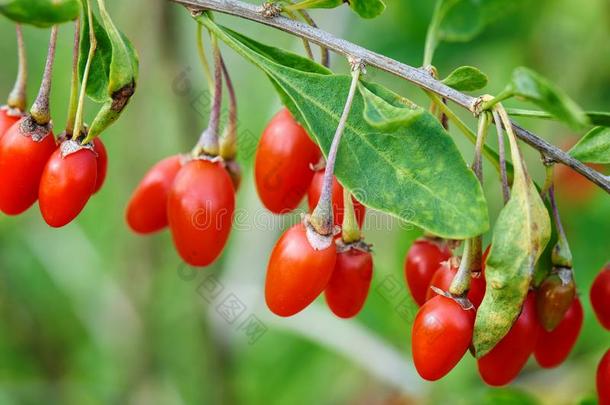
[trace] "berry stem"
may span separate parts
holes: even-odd
[[[444,15],[442,12],[442,8],[443,0],[437,0],[431,21],[428,27],[426,38],[424,51],[423,66],[427,66],[431,65],[435,49],[437,45],[438,41],[437,34],[439,25]]]
[[[510,190],[508,182],[507,172],[506,165],[506,154],[504,142],[504,133],[502,123],[500,119],[499,114],[494,110],[492,114],[496,127],[498,138],[498,150],[500,165],[500,173],[504,203],[505,205],[510,198]]]
[[[223,159],[228,160],[234,160],[237,153],[237,101],[234,87],[229,73],[223,58],[221,56],[221,64],[223,73],[226,83],[227,91],[229,95],[229,103],[228,122],[220,142],[220,154]]]
[[[75,120],[75,125],[73,139],[80,137],[83,131],[84,111],[84,105],[88,80],[91,66],[97,46],[97,40],[95,34],[93,22],[93,17],[90,0],[86,0],[87,10],[87,15],[89,30],[88,34],[89,36],[89,49],[86,63],[82,78],[77,110]]]
[[[79,83],[78,70],[79,48],[81,25],[81,18],[76,18],[74,25],[74,38],[73,49],[72,72],[70,90],[68,114],[66,125],[65,132],[68,137],[72,136],[74,129],[76,117],[76,113],[78,108],[78,97]]]
[[[16,33],[18,48],[18,71],[16,80],[13,88],[8,98],[7,103],[8,107],[12,109],[16,109],[21,112],[25,111],[27,102],[26,101],[27,93],[26,95],[27,77],[27,60],[21,25],[17,23],[16,28]]]
[[[198,22],[197,25],[197,41],[198,55],[203,68],[204,74],[209,88],[212,89],[213,87],[213,80],[211,74],[210,66],[207,58],[203,41],[203,28],[202,24]]]
[[[430,99],[434,101],[436,105],[450,121],[454,123],[457,128],[473,143],[476,143],[476,135],[449,106],[442,102],[442,98],[431,92],[426,92]],[[502,170],[498,156],[491,148],[485,147],[483,150],[483,154],[499,173]]]
[[[43,74],[43,78],[41,84],[38,94],[30,111],[31,116],[38,125],[47,125],[51,120],[50,114],[49,99],[51,88],[53,67],[54,63],[57,40],[57,25],[54,25],[51,29],[50,39],[49,44],[47,57]]]
[[[330,53],[329,49],[321,45],[320,46],[321,58],[320,63],[324,66],[328,68],[330,65]],[[298,12],[306,23],[315,28],[318,27],[314,20],[306,10],[298,10]]]
[[[555,197],[554,187],[552,184],[548,191],[548,195],[557,231],[558,240],[553,249],[552,256],[552,262],[553,266],[562,267],[572,269],[573,263],[572,255],[566,235],[563,227]]]
[[[301,38],[306,53],[309,59],[314,60],[314,56],[309,41],[303,38]],[[298,15],[294,12],[289,10],[285,10],[286,13],[291,19],[296,20],[298,19]]]
[[[214,58],[214,80],[212,106],[208,123],[208,126],[201,136],[198,145],[205,154],[211,156],[217,156],[219,152],[219,141],[218,137],[222,99],[222,60],[217,39],[215,35],[211,35],[211,41]]]
[[[554,162],[543,155],[541,155],[543,163],[545,167],[545,181],[541,189],[540,194],[543,199],[544,199],[553,183],[554,171]]]
[[[363,66],[362,61],[352,58],[348,58],[352,69],[352,79],[347,99],[328,153],[326,166],[324,174],[322,192],[317,205],[313,211],[310,218],[310,222],[316,232],[322,235],[332,235],[334,230],[333,212],[332,203],[332,188],[335,164],[339,146],[349,115]]]
[[[342,225],[342,239],[345,244],[355,243],[361,240],[361,233],[360,228],[358,224],[357,218],[355,213],[352,195],[346,188],[343,188],[344,212],[343,220]]]
[[[482,271],[482,235],[466,240],[464,245],[464,249],[458,270],[449,288],[450,293],[457,296],[461,296],[467,293],[470,288],[471,283],[472,273],[477,273]],[[483,180],[482,159],[482,151],[486,141],[490,122],[490,116],[486,113],[482,113],[479,117],[479,122],[472,169],[481,184]]]

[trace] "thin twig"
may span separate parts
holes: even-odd
[[[343,55],[349,55],[361,60],[368,66],[375,67],[400,77],[440,96],[456,103],[474,113],[478,99],[455,90],[439,81],[434,79],[423,69],[410,66],[376,53],[304,23],[280,16],[268,18],[263,15],[259,6],[248,4],[238,0],[169,0],[184,5],[190,9],[215,11],[250,20],[282,30],[288,33],[305,39]],[[610,178],[590,168],[581,162],[573,158],[560,149],[517,125],[512,123],[515,135],[531,146],[555,161],[571,167],[610,194]]]

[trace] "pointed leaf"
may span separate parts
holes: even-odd
[[[400,103],[397,106],[389,103],[369,90],[365,85],[359,84],[358,88],[364,100],[364,119],[372,126],[381,130],[392,132],[407,124],[413,119],[420,116],[421,111],[416,109],[413,105],[409,108],[404,106],[411,103],[406,99]]]
[[[587,163],[610,164],[610,128],[606,127],[596,127],[587,133],[568,153],[573,157]]]
[[[0,0],[0,13],[4,15],[15,22],[33,25],[39,27],[46,27],[65,22],[75,20],[79,15],[81,9],[80,0]]]
[[[537,105],[544,110],[561,120],[576,128],[581,127],[589,123],[588,117],[582,109],[562,90],[542,76],[527,68],[523,67],[519,67],[513,71],[512,79],[509,88],[515,95],[523,98]]]
[[[535,266],[550,239],[551,227],[549,214],[534,184],[528,174],[514,136],[509,136],[512,160],[514,165],[514,179],[510,199],[500,213],[494,228],[490,253],[487,259],[485,272],[487,287],[484,299],[477,312],[473,338],[473,342],[477,357],[484,356],[507,334],[520,312],[534,274]]]
[[[117,120],[134,92],[138,73],[138,56],[133,46],[126,36],[116,28],[102,1],[100,9],[101,23],[93,15],[93,25],[97,44],[91,65],[86,90],[89,97],[96,102],[104,104],[93,121],[86,141],[90,140],[97,136],[110,125]],[[80,46],[79,71],[82,80],[90,47],[89,26],[86,7],[85,3],[83,31]]]
[[[432,115],[422,108],[400,102],[401,98],[383,87],[363,82],[368,91],[392,105],[411,109],[412,119],[394,131],[383,131],[369,124],[364,118],[365,103],[361,94],[357,92],[345,130],[337,160],[336,175],[348,190],[357,191],[362,203],[372,208],[381,210],[444,237],[464,239],[484,232],[488,227],[486,203],[480,185],[465,163],[451,138]],[[302,57],[260,44],[230,30],[218,26],[207,18],[201,18],[201,22],[237,52],[263,70],[269,77],[288,108],[327,153],[340,118],[351,81],[351,76],[329,74],[328,70]]]
[[[602,126],[606,127],[610,127],[610,112],[587,111],[586,114],[588,117],[592,125]]]
[[[367,18],[368,19],[376,17],[384,11],[386,7],[385,3],[381,0],[350,0],[349,3],[351,8],[363,18]]]
[[[508,14],[517,8],[519,1],[493,0],[445,0],[442,6],[442,19],[438,28],[439,32],[438,35],[440,40],[452,42],[466,42],[471,40],[482,32],[485,27],[497,19]]]
[[[488,77],[477,68],[470,66],[463,66],[454,70],[450,75],[443,79],[443,83],[459,91],[472,91],[484,88],[488,82]]]

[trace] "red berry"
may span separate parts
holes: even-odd
[[[261,137],[258,147],[255,160],[255,177],[258,194],[265,207],[274,213],[286,213],[296,208],[305,195],[314,174],[310,166],[317,163],[321,155],[318,147],[309,137],[304,129],[297,123],[288,110],[284,108],[278,112],[270,122]]]
[[[536,314],[535,299],[535,294],[530,292],[525,301],[521,313],[506,336],[488,353],[478,360],[478,370],[483,380],[488,384],[492,386],[500,386],[508,384],[517,376],[524,366],[534,350],[537,341],[539,330],[539,325]]]
[[[211,162],[207,160],[196,159],[185,164],[179,171],[169,192],[167,210],[169,223],[174,243],[178,252],[184,261],[193,266],[207,266],[216,260],[221,253],[226,243],[231,229],[235,207],[235,194],[232,181],[228,173],[220,164]]]
[[[350,318],[358,314],[363,306],[368,294],[372,277],[373,262],[371,253],[356,249],[350,249],[346,251],[338,253],[335,266],[328,284],[325,290],[325,295],[327,303],[332,312],[339,317],[344,318]]]
[[[285,317],[293,315],[301,311],[313,302],[327,286],[333,271],[337,257],[336,248],[334,243],[322,250],[315,250],[307,239],[305,226],[300,223],[293,226],[284,233],[276,244],[271,254],[267,269],[265,292],[266,303],[270,310],[277,315]]]
[[[167,212],[167,203],[169,192],[176,176],[181,167],[181,157],[177,155],[166,158],[159,162],[148,171],[131,196],[126,212],[126,217],[128,225],[134,232],[144,234],[152,233],[160,230],[164,228],[168,225]]]
[[[535,357],[539,365],[544,368],[553,368],[563,363],[568,356],[577,340],[583,323],[583,309],[579,299],[576,296],[564,317],[559,324],[553,331],[549,332],[543,329],[540,332],[535,349]]]
[[[40,181],[43,171],[50,157],[56,149],[56,143],[52,132],[40,139],[31,133],[22,133],[21,126],[29,126],[30,118],[24,118],[10,128],[4,135],[0,141],[0,210],[8,215],[17,215],[27,210],[37,200]]]
[[[103,143],[99,137],[98,137],[93,140],[94,150],[97,155],[97,179],[95,189],[93,194],[96,194],[100,190],[104,183],[107,174],[108,158],[107,151]]]
[[[430,282],[430,287],[433,286],[447,292],[457,272],[458,268],[452,265],[448,262],[441,264],[437,271],[434,274]],[[485,279],[482,272],[478,277],[472,277],[470,289],[467,296],[468,298],[475,308],[479,307],[483,299],[486,290]],[[438,294],[429,288],[426,296],[426,300],[430,300]]]
[[[412,334],[412,349],[414,364],[421,377],[430,381],[438,380],[451,371],[464,355],[471,343],[475,317],[475,309],[466,310],[458,303],[452,299],[438,294],[420,308],[413,325]]]
[[[606,329],[610,330],[610,264],[607,264],[597,276],[592,285],[590,292],[590,299],[595,313],[601,325]]]
[[[69,223],[78,216],[93,193],[97,177],[97,159],[95,153],[87,148],[79,148],[79,144],[75,141],[67,140],[60,145],[51,156],[46,165],[42,175],[39,187],[39,206],[43,217],[47,224],[53,227],[62,227]],[[69,148],[76,148],[75,151]]]
[[[596,382],[599,400],[599,405],[610,405],[610,350],[608,350],[602,358],[598,367],[597,371],[597,375]]]
[[[9,114],[9,109],[6,106],[0,107],[0,140],[4,134],[17,122],[22,118],[22,115],[17,115]]]
[[[566,313],[573,303],[576,292],[576,287],[571,275],[571,270],[563,269],[558,271],[568,275],[559,276],[561,273],[554,272],[548,275],[540,285],[536,295],[537,315],[543,329],[550,332],[555,329],[564,318]]]
[[[416,303],[421,306],[426,302],[426,297],[432,277],[442,262],[448,260],[451,256],[451,251],[442,243],[438,243],[427,238],[421,238],[416,240],[407,253],[404,263],[404,270],[406,281],[412,296]]]
[[[332,195],[332,202],[334,221],[335,225],[341,226],[343,222],[344,212],[344,207],[343,188],[337,180],[335,176],[333,176]],[[314,210],[319,201],[323,186],[324,170],[317,170],[314,175],[308,190],[308,204],[310,212]],[[359,227],[362,227],[365,217],[366,209],[362,204],[352,197],[354,209]]]

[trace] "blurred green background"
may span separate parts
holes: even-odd
[[[420,232],[378,213],[371,213],[365,226],[367,241],[375,245],[375,273],[366,307],[356,319],[345,321],[330,315],[322,299],[292,319],[275,318],[264,306],[263,285],[268,255],[280,232],[299,217],[279,218],[266,213],[257,198],[251,174],[255,143],[266,123],[280,107],[271,85],[260,72],[226,48],[225,55],[239,98],[240,159],[245,175],[237,200],[241,218],[220,261],[207,269],[191,269],[181,264],[167,231],[150,237],[132,235],[124,222],[124,207],[132,191],[148,168],[165,156],[189,150],[206,124],[207,92],[196,55],[195,24],[183,8],[166,1],[106,1],[117,25],[131,38],[140,54],[141,70],[137,92],[120,121],[102,135],[110,156],[108,181],[75,222],[60,230],[48,229],[35,206],[20,217],[0,217],[0,403],[249,404],[418,404],[525,403],[570,404],[594,399],[595,369],[600,356],[610,345],[610,335],[595,322],[588,299],[588,289],[595,274],[610,257],[610,197],[578,180],[578,176],[567,177],[572,187],[560,188],[560,204],[574,255],[576,279],[587,315],[582,334],[568,362],[555,370],[541,370],[532,361],[510,388],[491,390],[478,379],[475,361],[468,355],[445,379],[433,384],[420,380],[410,362],[410,326],[417,309],[406,292],[402,272],[404,253]],[[471,44],[441,44],[434,62],[443,75],[459,65],[476,65],[490,76],[489,94],[501,91],[515,66],[528,65],[564,87],[584,108],[610,111],[610,4],[605,0],[544,0],[522,3],[517,13],[502,17]],[[348,8],[312,13],[321,27],[380,53],[416,66],[421,63],[424,39],[434,2],[390,0],[384,16],[372,21],[359,20]],[[61,26],[53,86],[52,112],[58,133],[65,124],[71,57],[72,25]],[[25,27],[25,35],[30,66],[29,101],[35,97],[45,57],[49,31]],[[8,95],[17,68],[14,25],[4,18],[0,22],[2,65],[0,72],[0,94]],[[218,20],[263,42],[302,52],[300,41],[278,31],[220,15]],[[518,121],[555,144],[564,145],[578,136],[559,124],[522,119]],[[429,102],[417,88],[371,68],[368,75],[425,106]],[[486,167],[485,187],[493,218],[501,207],[499,183],[491,167]],[[536,153],[524,147],[533,175],[541,181],[543,172]],[[453,135],[469,161],[473,150],[459,133]],[[333,68],[345,72],[345,60],[333,55]],[[225,312],[229,303],[235,304],[235,312]]]

